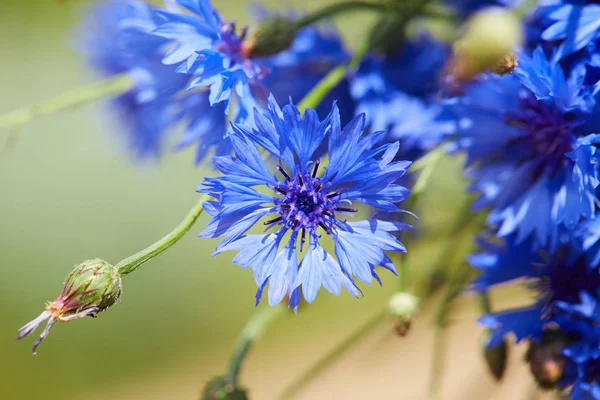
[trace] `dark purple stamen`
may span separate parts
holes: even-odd
[[[267,221],[266,220],[263,224],[266,226],[276,223],[282,220],[284,218],[282,217],[281,216],[274,219]]]
[[[312,174],[312,178],[315,178],[317,174],[319,166],[320,166],[320,160],[317,160],[315,163]]]
[[[286,195],[287,193],[288,192],[284,189],[277,186],[276,186],[272,188],[274,189],[272,190],[274,190],[282,194],[282,195]]]
[[[342,212],[346,212],[355,213],[359,210],[352,208],[339,207],[335,210]]]
[[[291,179],[290,177],[285,170],[281,165],[277,165],[276,169],[289,181]]]

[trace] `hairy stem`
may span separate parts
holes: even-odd
[[[204,210],[203,203],[209,200],[210,196],[204,194],[200,199],[188,213],[181,223],[171,232],[155,243],[143,250],[121,261],[115,266],[123,276],[127,275],[134,271],[142,265],[147,262],[158,256],[178,242],[189,230]]]
[[[279,305],[272,307],[265,307],[251,317],[242,331],[239,337],[230,360],[229,369],[226,376],[227,382],[233,385],[237,385],[239,375],[244,360],[255,341],[259,339],[262,334],[272,322],[282,315],[288,309],[283,305]]]
[[[127,74],[121,74],[96,82],[80,87],[52,98],[30,106],[15,110],[6,114],[0,116],[0,129],[19,128],[40,116],[68,109],[73,107],[80,106],[110,95],[115,95],[123,93],[130,89],[134,83],[131,77]]]

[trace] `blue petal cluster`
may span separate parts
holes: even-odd
[[[398,150],[398,143],[375,146],[385,132],[376,132],[362,136],[366,117],[358,115],[342,130],[339,112],[335,102],[329,115],[321,121],[314,110],[307,109],[303,117],[296,107],[290,104],[281,109],[271,96],[266,117],[255,111],[253,126],[234,124],[231,135],[235,156],[216,157],[214,162],[222,177],[206,178],[199,190],[214,197],[205,206],[212,219],[200,237],[224,237],[214,254],[229,250],[238,250],[233,262],[253,271],[259,289],[256,297],[258,303],[267,284],[270,305],[278,304],[287,294],[289,306],[297,308],[301,292],[309,303],[314,300],[321,286],[338,296],[343,288],[356,297],[359,292],[355,279],[368,283],[379,279],[375,267],[380,266],[395,273],[395,267],[385,252],[405,252],[405,247],[390,233],[408,228],[406,224],[375,219],[348,223],[345,217],[354,215],[353,202],[362,203],[380,211],[401,212],[397,204],[408,196],[409,191],[394,182],[405,174],[410,162],[393,160]],[[321,143],[327,141],[329,160],[328,168],[323,168],[315,154]],[[259,152],[258,146],[280,162],[274,170],[270,170]],[[270,215],[263,224],[270,233],[248,234],[249,229]],[[335,257],[324,249],[321,239],[330,236],[335,244]]]
[[[506,335],[513,334],[517,341],[530,341],[530,347],[527,358],[535,377],[543,387],[557,389],[571,388],[571,397],[578,400],[599,398],[600,386],[600,269],[593,267],[592,256],[571,243],[560,247],[560,251],[554,256],[543,250],[534,251],[531,241],[519,242],[510,236],[503,244],[481,241],[482,252],[471,256],[469,262],[481,271],[481,276],[473,282],[474,290],[484,292],[492,287],[519,279],[525,280],[529,288],[535,292],[536,301],[529,306],[490,314],[481,318],[480,322],[492,331],[489,347],[497,346]]]
[[[252,89],[253,81],[263,74],[263,67],[246,56],[242,45],[247,32],[245,27],[238,32],[234,22],[224,22],[209,0],[176,0],[181,8],[171,10],[156,9],[155,14],[159,22],[153,33],[168,40],[172,45],[164,56],[163,62],[168,65],[178,65],[177,72],[194,75],[189,88],[201,87],[210,89],[210,105],[224,102],[227,107],[233,94],[236,93],[242,106],[249,110],[257,103]]]
[[[542,49],[538,48],[531,55],[519,54],[519,66],[513,75],[502,76],[485,76],[467,89],[465,95],[455,100],[454,108],[459,125],[454,144],[467,155],[467,174],[473,182],[471,189],[481,194],[474,207],[492,209],[487,222],[496,229],[499,236],[515,235],[518,242],[532,237],[534,246],[556,245],[560,234],[565,229],[572,229],[581,221],[595,217],[595,201],[598,182],[598,152],[595,145],[599,138],[600,122],[595,116],[597,110],[595,86],[585,85],[586,67],[572,68],[571,74],[565,74],[559,63],[546,57]]]
[[[133,88],[115,99],[111,108],[118,116],[127,133],[129,146],[139,158],[160,156],[168,135],[176,124],[182,121],[186,123],[186,134],[179,142],[178,147],[199,143],[197,162],[204,157],[209,147],[215,146],[217,154],[229,153],[231,147],[223,143],[226,119],[223,106],[210,107],[207,92],[199,91],[193,93],[185,91],[189,81],[189,76],[175,73],[173,68],[162,63],[166,40],[151,33],[158,27],[158,20],[146,3],[137,0],[113,1],[94,4],[87,12],[80,30],[78,47],[93,68],[105,76],[128,74],[134,81]]]
[[[422,35],[410,41],[407,41],[390,54],[370,54],[363,63],[351,83],[351,94],[357,104],[357,113],[365,113],[368,117],[369,128],[373,130],[388,130],[387,141],[400,141],[402,157],[413,160],[440,144],[447,136],[455,130],[455,124],[443,105],[434,97],[440,92],[439,80],[443,67],[451,52],[449,46],[438,41],[427,35]]]
[[[547,0],[540,1],[542,16],[545,18],[547,27],[542,33],[542,40],[559,43],[554,56],[559,59],[569,56],[576,52],[587,51],[589,55],[593,54],[597,45],[597,41],[600,37],[600,5],[592,1]]]

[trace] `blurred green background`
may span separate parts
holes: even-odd
[[[25,126],[14,145],[0,152],[0,375],[0,399],[195,399],[208,379],[225,371],[229,353],[241,328],[254,310],[255,284],[250,272],[231,264],[232,253],[210,258],[216,242],[195,238],[207,220],[204,216],[184,239],[164,255],[125,279],[122,301],[97,319],[86,319],[68,324],[57,324],[34,358],[30,353],[31,337],[16,343],[17,329],[42,311],[45,301],[54,300],[61,288],[62,280],[75,264],[95,256],[114,263],[152,243],[174,227],[198,199],[194,186],[210,171],[193,167],[193,150],[165,156],[159,163],[135,164],[127,154],[115,125],[103,113],[99,103],[40,118]],[[3,0],[0,7],[0,46],[2,50],[0,114],[38,101],[95,80],[73,48],[73,32],[86,1]],[[398,285],[398,278],[384,273],[384,288],[362,286],[366,297],[356,300],[346,294],[338,298],[322,292],[312,306],[303,308],[297,317],[291,314],[272,327],[250,355],[241,380],[255,400],[272,399],[328,351],[359,328],[382,309]],[[425,312],[408,338],[393,337],[391,323],[380,324],[372,335],[325,372],[300,397],[314,399],[347,398],[425,398],[430,366],[430,349],[433,330]],[[444,383],[444,398],[457,398],[473,389],[461,389],[467,378],[475,384],[474,398],[493,398],[493,385],[480,359],[478,330],[472,322],[478,312],[468,298],[461,330],[455,332]],[[454,161],[440,169],[420,223],[437,233],[444,232],[456,209],[463,186],[459,179],[458,163]],[[440,249],[436,240],[410,245],[409,268],[418,272],[413,282],[426,275]],[[369,27],[365,16],[348,15],[338,21],[350,47]],[[248,23],[248,5],[239,0],[213,0],[227,18]],[[325,0],[304,0],[301,9],[308,10],[323,4]],[[284,10],[294,5],[273,0],[264,2]],[[525,378],[523,393],[529,393],[529,381]],[[4,141],[9,133],[0,131],[0,140]],[[459,372],[468,378],[452,377]]]

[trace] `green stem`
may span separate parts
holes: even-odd
[[[252,316],[244,327],[236,344],[231,358],[228,372],[226,378],[227,382],[235,386],[237,385],[239,374],[244,360],[254,342],[258,339],[270,324],[283,314],[288,309],[283,305],[278,305],[273,307],[265,307]]]
[[[313,24],[324,19],[332,17],[332,16],[350,11],[365,10],[380,12],[392,12],[397,10],[400,8],[398,5],[388,4],[382,2],[364,1],[348,1],[331,4],[306,15],[296,21],[296,27],[299,29]]]
[[[386,315],[385,310],[376,314],[372,317],[362,326],[318,361],[302,375],[296,379],[275,398],[278,400],[290,400],[296,397],[307,384],[320,374],[328,367],[351,347],[367,335],[373,329],[379,325],[384,319]]]
[[[349,63],[337,67],[332,70],[306,95],[298,105],[299,110],[303,112],[308,108],[316,108],[329,92],[343,80],[348,71],[352,70],[358,67],[360,63],[370,48],[370,40],[363,40],[354,54]]]
[[[204,194],[189,212],[181,223],[171,232],[155,243],[143,250],[121,261],[115,266],[123,276],[127,275],[134,271],[140,266],[158,256],[178,242],[189,230],[204,210],[203,203],[209,200],[210,196]]]
[[[131,77],[127,74],[121,74],[104,80],[86,85],[33,105],[16,110],[0,116],[0,129],[16,128],[21,127],[37,117],[78,106],[97,100],[106,96],[120,94],[130,89],[134,83]]]
[[[488,293],[484,292],[479,295],[480,305],[483,316],[484,315],[491,313],[491,301]]]

